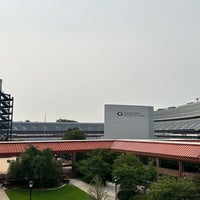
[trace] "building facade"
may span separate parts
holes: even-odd
[[[108,104],[110,105],[105,105],[105,109],[104,114],[105,112],[104,125],[104,138],[113,139],[150,139],[154,138],[153,112],[153,107],[147,106],[143,106],[121,105],[112,105]]]

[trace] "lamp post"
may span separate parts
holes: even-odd
[[[114,180],[115,186],[115,200],[117,200],[117,178],[115,176]]]
[[[33,181],[29,181],[30,194],[30,200],[31,200],[32,193]]]

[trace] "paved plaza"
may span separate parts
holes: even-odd
[[[90,187],[90,185],[80,180],[76,179],[70,179],[70,184],[74,185],[75,186],[88,193],[88,191]],[[107,192],[108,196],[107,200],[114,200],[115,198],[115,188],[114,184],[109,182],[104,188],[104,191]]]

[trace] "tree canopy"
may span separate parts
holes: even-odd
[[[115,153],[109,150],[101,149],[97,149],[92,151],[88,154],[87,158],[78,162],[77,167],[78,171],[83,174],[83,179],[87,182],[89,183],[94,180],[92,179],[96,176],[99,176],[102,181],[103,184],[105,184],[107,180],[112,180],[112,167],[114,160],[117,156],[117,153]]]
[[[121,185],[120,186],[121,190],[133,190],[139,185],[146,185],[146,182],[155,180],[157,176],[157,172],[155,168],[156,167],[150,166],[145,168],[138,158],[135,156],[131,154],[122,154],[115,160],[113,168],[113,176],[116,177],[117,177],[117,183]]]
[[[66,132],[63,137],[64,140],[81,140],[86,139],[86,137],[84,133],[77,128],[71,129],[70,127]]]
[[[160,181],[156,182],[154,182],[151,186],[149,191],[148,194],[150,200],[162,200],[160,199],[169,200],[181,200],[185,199],[189,200],[193,200],[196,192],[195,184],[190,180],[182,178],[163,177]]]
[[[27,184],[26,182],[30,180],[34,181],[34,187],[45,187],[54,186],[58,184],[58,178],[60,178],[62,174],[62,166],[60,162],[55,160],[53,156],[53,152],[49,149],[46,149],[42,151],[38,150],[35,146],[30,145],[16,160],[11,162],[9,168],[7,176],[8,180],[13,180],[22,181],[19,183]]]

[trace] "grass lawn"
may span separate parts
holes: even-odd
[[[33,189],[32,194],[32,200],[92,200],[92,198],[86,193],[78,188],[74,186],[69,184],[61,188],[53,190],[34,191]],[[29,196],[30,196],[29,190],[13,190],[9,189],[5,191],[10,199],[11,200],[29,200]]]

